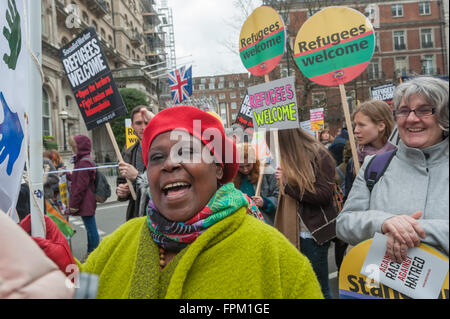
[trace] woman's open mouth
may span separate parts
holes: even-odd
[[[420,133],[426,130],[422,128],[408,128],[407,131],[411,133]]]
[[[176,183],[172,183],[168,184],[162,188],[162,190],[165,196],[169,199],[177,199],[183,197],[188,191],[191,187],[191,185],[187,183],[183,182],[174,182]]]

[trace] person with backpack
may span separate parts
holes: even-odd
[[[90,139],[86,135],[69,136],[69,144],[74,155],[73,159],[74,167],[74,172],[66,175],[71,182],[70,189],[70,200],[69,205],[71,215],[81,216],[87,232],[87,255],[91,253],[99,244],[99,235],[95,219],[95,215],[97,204],[95,194],[95,178],[96,174],[95,163],[90,156],[92,147]],[[85,169],[87,168],[94,168],[92,169]]]
[[[349,140],[348,131],[346,127],[343,127],[340,132],[334,139],[332,143],[328,147],[328,149],[335,160],[336,161],[336,165],[340,165],[342,163],[343,159],[343,154],[345,145],[348,140]]]
[[[400,85],[394,90],[393,106],[400,139],[397,150],[366,157],[362,166],[355,180],[351,191],[342,211],[337,220],[337,237],[353,246],[374,236],[377,231],[388,236],[386,252],[393,261],[401,262],[405,259],[408,248],[418,246],[422,241],[449,255],[449,141],[448,136],[449,120],[448,93],[449,83],[433,77],[417,77]]]
[[[359,164],[362,165],[365,158],[369,155],[380,154],[395,149],[394,145],[388,142],[389,137],[395,125],[393,115],[391,110],[386,102],[378,100],[370,100],[360,104],[351,116],[354,123],[354,134],[357,141],[357,152]],[[347,198],[356,175],[354,168],[353,158],[350,158],[347,164],[345,178],[344,198]]]

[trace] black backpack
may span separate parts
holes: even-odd
[[[111,188],[104,174],[102,173],[97,169],[96,168],[96,172],[94,185],[95,189],[93,192],[95,196],[96,202],[103,203],[111,196]],[[85,160],[91,162],[95,167],[95,162],[94,162],[89,158],[84,157],[86,158],[82,158],[82,160]]]

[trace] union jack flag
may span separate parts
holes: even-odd
[[[192,66],[188,67],[184,66],[180,68],[168,73],[169,85],[170,87],[173,104],[178,104],[192,95]]]

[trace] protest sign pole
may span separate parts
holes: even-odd
[[[260,196],[260,192],[262,183],[263,175],[264,175],[265,161],[261,161],[260,164],[259,175],[256,189],[255,194],[255,196]],[[264,77],[266,83],[271,81],[268,74],[265,74]]]
[[[108,121],[105,125],[107,129],[108,133],[109,136],[113,145],[116,155],[119,160],[119,161],[123,162],[123,159],[117,143],[112,130],[111,126],[109,122]],[[126,179],[128,185],[133,199],[136,200],[136,194],[134,190],[134,188],[130,180],[128,179]]]
[[[31,104],[28,108],[29,130],[28,139],[29,137],[29,158],[32,159],[29,163],[28,171],[30,182],[30,205],[31,235],[34,237],[46,238],[46,231],[45,222],[43,214],[44,209],[43,178],[42,115],[42,109],[39,107],[33,107]],[[28,42],[30,51],[28,57],[29,76],[28,81],[30,101],[38,101],[40,104],[42,100],[42,80],[39,67],[37,63],[41,64],[42,60],[41,35],[41,2],[29,0],[24,2],[26,14],[27,26],[25,32],[29,35],[26,40]],[[37,61],[32,60],[31,52],[37,60]]]
[[[355,174],[358,174],[360,167],[359,161],[358,159],[355,141],[353,131],[353,129],[350,116],[349,108],[347,100],[346,95],[344,84],[339,84],[342,105],[343,107],[345,119],[348,131],[350,144],[351,148],[354,166],[355,170]]]
[[[255,196],[260,196],[260,193],[262,181],[264,173],[265,165],[265,161],[261,161],[260,164],[260,170],[257,185],[255,193]]]
[[[258,180],[256,189],[255,194],[255,196],[260,196],[260,193],[263,176],[264,175],[265,161],[261,161],[260,163],[260,167]],[[268,74],[265,74],[264,77],[266,83],[270,82],[270,79]],[[276,144],[278,144],[277,141]]]
[[[278,133],[278,129],[274,129],[276,130],[270,131],[273,133],[274,139],[275,149],[276,153],[276,157],[278,161],[278,164],[280,164],[280,162],[278,158],[278,156],[282,156],[280,154],[279,146]],[[267,74],[264,76],[266,84],[267,83],[270,82],[270,79],[268,74]]]

